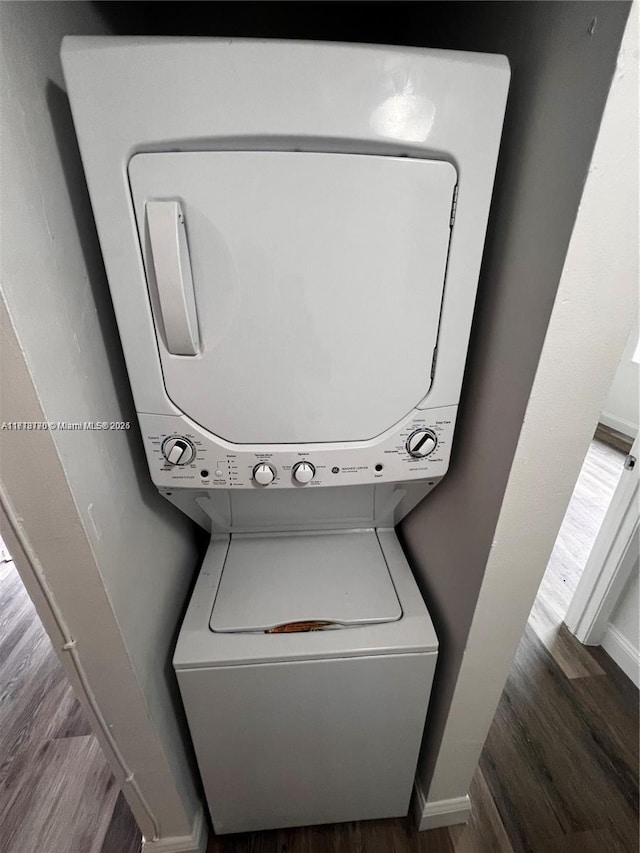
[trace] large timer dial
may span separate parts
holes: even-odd
[[[434,451],[437,444],[437,438],[434,432],[428,429],[421,428],[414,431],[409,437],[406,443],[406,449],[410,456],[414,458],[423,458],[429,455]]]
[[[192,443],[187,439],[181,436],[172,436],[164,441],[162,447],[163,454],[167,462],[171,465],[179,465],[181,466],[189,464],[195,457],[195,449]]]

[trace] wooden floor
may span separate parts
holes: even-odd
[[[211,838],[208,853],[445,853],[638,853],[638,692],[603,651],[583,648],[560,624],[622,468],[623,454],[595,440],[591,447],[506,686],[471,789],[472,815],[467,825],[418,834],[408,820],[376,821]],[[117,789],[16,575],[0,583],[0,853],[138,853],[140,840],[127,806]]]
[[[101,751],[16,571],[13,567],[0,582],[0,853],[133,853],[140,850],[138,830]]]
[[[614,429],[603,424],[598,424],[594,437],[600,441],[626,455],[630,452],[633,444],[633,439]]]

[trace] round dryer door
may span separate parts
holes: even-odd
[[[152,153],[134,155],[128,167],[167,395],[180,410],[212,433],[234,443],[309,443],[358,441],[375,437],[403,419],[429,391],[444,284],[456,170],[449,162],[366,155],[250,151]],[[150,214],[157,201],[178,201],[181,257],[175,271],[157,222]],[[189,293],[180,292],[182,276]]]

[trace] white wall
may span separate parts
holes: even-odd
[[[632,329],[601,412],[599,421],[631,437],[637,436],[640,420],[640,365],[633,358],[638,345],[638,316]],[[617,94],[608,101],[606,116],[607,125],[611,133],[629,134],[629,117],[638,114],[638,84],[639,66],[638,43],[638,27],[635,23],[635,41],[629,37],[621,50],[612,87]],[[610,178],[620,167],[621,161],[593,162],[586,182],[616,185]],[[610,257],[625,249],[621,244],[624,235],[613,233],[611,237],[611,245],[601,246],[604,264]],[[637,199],[627,200],[626,216],[639,227]],[[609,195],[606,200],[607,205],[625,204],[625,198],[617,199]],[[597,221],[592,222],[592,231],[596,233]],[[637,17],[637,8],[633,14]]]
[[[48,433],[46,442],[27,434],[2,432],[2,482],[16,502],[32,497],[17,517],[42,549],[39,557],[54,593],[65,601],[65,611],[96,680],[111,681],[95,643],[86,611],[91,605],[92,566],[97,570],[104,593],[102,600],[118,633],[146,708],[146,719],[139,720],[153,730],[159,755],[137,754],[135,772],[155,772],[157,788],[163,772],[170,792],[156,800],[163,835],[187,835],[200,804],[189,757],[190,748],[170,663],[172,644],[197,561],[193,530],[187,520],[157,494],[148,477],[71,119],[58,54],[63,34],[108,32],[96,4],[80,2],[0,3],[2,50],[2,250],[0,260],[2,290],[11,325],[44,416],[49,421],[131,421],[131,431],[58,431]],[[70,528],[87,540],[86,563],[66,567],[48,556],[70,537]],[[53,452],[58,454],[64,473],[58,486],[42,477],[35,457]],[[25,405],[19,384],[14,395],[4,399],[4,420],[17,419]],[[7,386],[19,362],[5,358],[8,340],[3,339],[3,386]],[[72,499],[68,516],[61,512],[54,489],[68,486]],[[115,715],[134,699],[123,690]],[[43,541],[41,532],[50,529],[58,541]],[[19,450],[22,470],[11,467]],[[95,616],[96,632],[106,614]],[[104,698],[107,705],[117,699],[117,683],[114,696]],[[140,743],[147,737],[141,729],[136,736]]]
[[[637,558],[630,577],[610,620],[610,624],[617,630],[636,651],[640,648],[640,563]]]
[[[638,344],[639,328],[637,318],[630,334],[600,415],[600,422],[633,438],[638,434],[640,419],[640,366],[637,361],[633,360]],[[627,105],[628,113],[638,109],[637,99]],[[634,211],[630,211],[629,216],[634,217]],[[637,68],[637,51],[636,53],[636,70]]]
[[[632,681],[640,688],[640,561],[636,559],[635,565],[607,626],[601,645]]]
[[[638,189],[638,170],[637,166],[638,106],[640,82],[640,59],[638,47],[638,2],[633,7],[624,42],[620,52],[617,70],[603,120],[601,133],[618,134],[621,138],[619,146],[627,145],[626,149],[609,151],[611,158],[606,162],[594,160],[587,182],[587,188],[594,181],[603,182],[629,158],[635,158],[635,168],[630,180]],[[640,687],[640,593],[639,576],[640,564],[637,558],[628,581],[611,616],[602,641],[603,647],[636,685]],[[631,437],[637,436],[640,417],[639,406],[640,366],[634,356],[638,359],[638,316],[635,320],[600,416],[601,422]],[[624,215],[638,228],[638,200],[636,191],[635,197],[630,193],[608,199],[609,204],[623,205]],[[612,251],[616,253],[626,251],[621,243],[626,234],[612,234]],[[630,116],[635,117],[635,135],[630,127]],[[597,221],[593,221],[593,229],[596,234]]]

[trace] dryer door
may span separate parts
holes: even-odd
[[[129,174],[167,395],[180,410],[210,432],[231,442],[250,444],[344,442],[371,439],[394,425],[418,404],[429,389],[444,283],[456,171],[449,162],[362,155],[279,152],[178,152],[134,155],[129,164]]]

